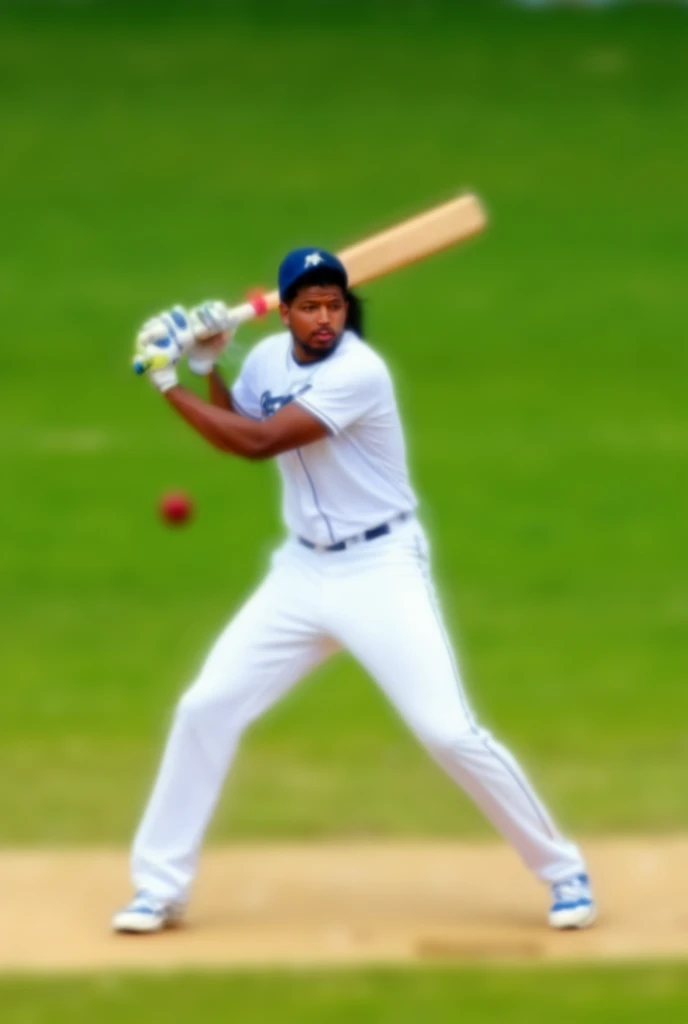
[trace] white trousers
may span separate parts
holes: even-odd
[[[166,899],[185,900],[193,878],[203,837],[243,731],[310,671],[338,648],[346,648],[367,670],[432,757],[465,790],[491,822],[514,845],[528,868],[546,882],[560,881],[586,870],[577,847],[562,837],[513,756],[478,725],[469,707],[430,580],[426,539],[419,525],[413,520],[399,526],[390,534],[339,552],[315,552],[290,539],[275,553],[270,573],[217,640],[198,677],[179,702],[158,777],[134,842],[132,861],[134,886]]]

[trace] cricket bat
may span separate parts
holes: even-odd
[[[389,229],[385,230],[336,253],[346,268],[350,287],[366,283],[405,266],[412,264],[468,239],[482,231],[487,223],[486,213],[478,197],[473,194],[467,193],[410,218]],[[228,310],[227,318],[233,327],[277,309],[279,305],[279,294],[276,290],[265,294],[256,294],[248,301]],[[142,373],[152,364],[144,357],[138,356],[134,363],[135,372]]]

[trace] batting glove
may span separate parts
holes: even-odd
[[[164,393],[178,384],[178,380],[176,367],[182,356],[194,343],[194,337],[186,310],[180,306],[175,306],[171,311],[163,313],[147,321],[137,335],[134,365],[139,372],[147,371],[147,375],[156,388]]]
[[[220,301],[208,301],[190,310],[189,321],[195,340],[188,352],[188,364],[191,371],[199,376],[206,376],[210,374],[221,354],[230,342],[236,322],[232,320],[226,305]]]

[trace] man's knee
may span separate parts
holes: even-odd
[[[462,761],[472,759],[478,751],[484,750],[486,732],[466,719],[455,723],[440,722],[427,726],[420,735],[421,740],[434,757],[441,761],[449,759]]]
[[[182,696],[177,705],[176,718],[186,723],[214,723],[236,730],[245,728],[251,722],[254,709],[255,701],[252,696],[255,691],[254,681],[239,668],[234,671],[228,670],[225,676],[221,679],[215,674],[211,676],[202,671],[200,675]]]
[[[233,706],[236,702],[232,700],[231,693],[221,691],[204,686],[202,678],[192,685],[182,696],[177,705],[176,712],[176,718],[186,723],[195,724],[201,721],[211,721],[219,716],[225,718],[233,712]]]
[[[199,720],[211,714],[211,702],[208,694],[201,690],[195,685],[186,690],[178,702],[175,711],[175,720],[179,723],[186,725],[196,724]]]

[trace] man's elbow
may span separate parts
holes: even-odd
[[[274,440],[261,432],[257,432],[255,435],[243,438],[240,445],[234,443],[226,442],[221,446],[226,453],[237,455],[250,461],[262,461],[272,457],[279,452]]]
[[[279,445],[274,439],[268,438],[261,438],[253,443],[250,453],[246,455],[252,461],[263,461],[271,458],[280,453],[281,449]]]
[[[258,444],[259,445],[253,445],[248,449],[242,453],[244,458],[250,461],[255,462],[263,461],[270,458],[272,456],[272,452],[267,449],[266,446]]]

